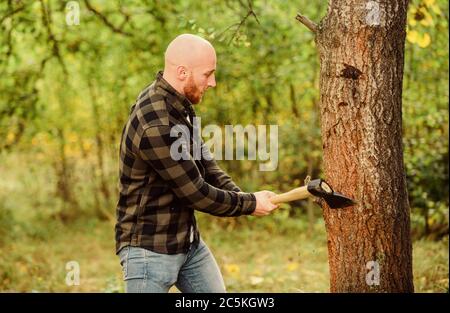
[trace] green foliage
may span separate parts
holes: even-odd
[[[427,235],[438,238],[448,233],[449,181],[448,165],[449,161],[448,149],[449,145],[448,94],[448,16],[448,3],[431,0],[415,1],[411,4],[408,19],[408,34],[406,46],[404,88],[403,114],[404,134],[404,155],[410,201],[413,214],[413,231],[416,236]],[[410,34],[413,30],[430,37],[430,42],[421,42],[425,36],[412,41]]]

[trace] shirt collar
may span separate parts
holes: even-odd
[[[187,98],[172,87],[163,77],[163,71],[159,71],[156,76],[156,88],[160,88],[164,93],[172,98],[171,104],[174,108],[185,116],[187,115],[190,110],[193,110],[191,102]]]

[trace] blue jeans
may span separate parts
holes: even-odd
[[[131,293],[166,293],[174,284],[181,292],[190,293],[222,293],[226,292],[224,282],[218,266],[211,252],[201,238],[198,247],[191,246],[187,253],[176,254],[172,255],[156,253],[143,248],[129,246],[125,247],[119,252],[120,262],[122,266],[124,280],[126,284],[126,292]]]

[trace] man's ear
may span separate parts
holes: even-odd
[[[177,78],[182,81],[184,81],[187,77],[187,71],[185,67],[183,66],[178,66],[177,69]]]

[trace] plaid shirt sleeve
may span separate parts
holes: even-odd
[[[175,160],[171,157],[170,148],[177,138],[170,136],[170,126],[166,125],[153,125],[146,128],[143,132],[138,149],[141,158],[149,164],[168,184],[174,193],[187,207],[218,216],[235,216],[252,214],[256,207],[256,199],[253,194],[219,189],[210,184],[201,176],[200,172],[191,156],[186,160],[183,159]],[[214,177],[214,180],[223,186],[230,186],[230,181],[224,176],[219,173],[216,168],[211,168]]]
[[[217,188],[231,191],[240,192],[242,191],[235,183],[228,174],[225,173],[218,165],[216,161],[213,157],[204,143],[202,142],[203,155],[208,155],[208,159],[204,158],[202,161],[206,171],[206,175],[205,180],[210,184]]]

